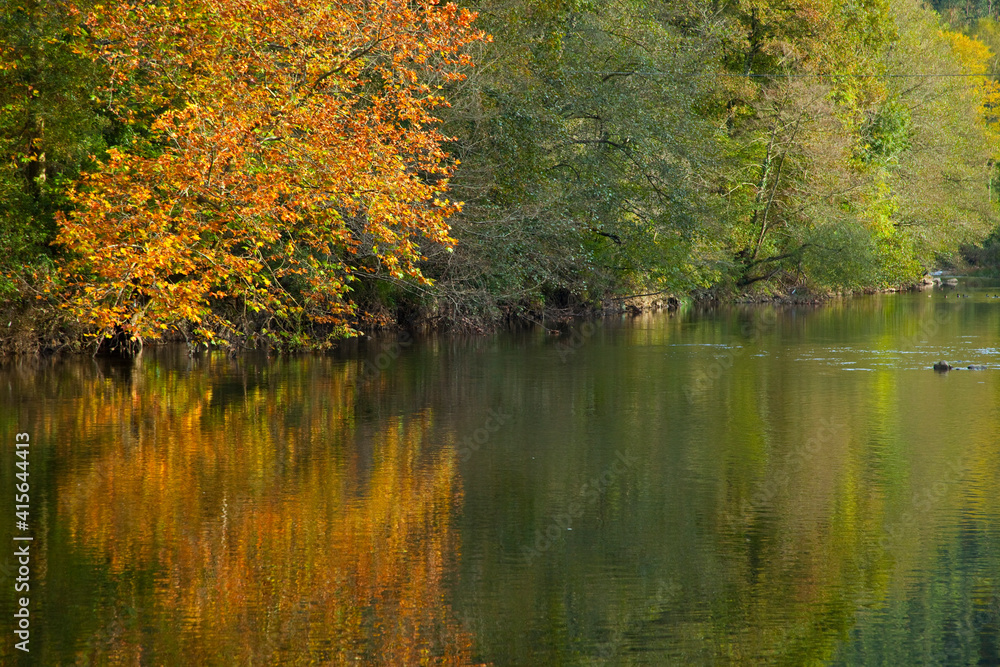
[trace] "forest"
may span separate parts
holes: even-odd
[[[915,0],[493,0],[443,4],[435,0],[165,0],[100,4],[89,0],[0,0],[0,310],[7,322],[2,352],[134,349],[163,339],[230,348],[320,349],[365,330],[402,325],[472,330],[608,309],[637,294],[694,301],[827,296],[910,287],[930,270],[961,262],[1000,265],[996,186],[1000,128],[1000,24],[992,1],[922,3]]]

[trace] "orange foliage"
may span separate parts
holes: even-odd
[[[132,338],[156,338],[169,328],[193,326],[195,335],[234,337],[236,313],[262,327],[283,323],[321,322],[343,327],[352,306],[346,296],[355,271],[381,271],[396,279],[425,280],[418,267],[421,242],[452,244],[446,219],[461,206],[444,198],[450,169],[433,113],[444,104],[443,84],[461,78],[460,68],[471,64],[461,48],[483,35],[470,27],[475,14],[432,0],[341,0],[330,4],[311,0],[180,0],[166,4],[111,4],[86,19],[92,39],[112,74],[108,102],[123,121],[141,126],[149,119],[150,139],[111,153],[97,172],[85,177],[74,192],[75,212],[62,220],[59,240],[70,252],[60,271],[70,290],[69,310],[102,337],[118,326]]]

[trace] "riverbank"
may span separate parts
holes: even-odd
[[[392,309],[386,303],[371,303],[359,308],[351,327],[362,337],[403,330],[480,335],[527,326],[538,326],[555,333],[566,328],[571,322],[584,318],[594,319],[661,312],[674,312],[690,307],[705,309],[733,304],[752,305],[776,304],[821,306],[835,299],[850,298],[861,294],[888,293],[926,289],[934,285],[916,283],[904,287],[882,290],[860,290],[853,292],[818,292],[795,287],[788,290],[734,295],[711,290],[682,295],[661,291],[606,297],[597,303],[580,301],[547,306],[498,308],[488,313],[464,312],[456,308],[421,308],[413,304],[396,305]],[[0,357],[15,357],[66,354],[122,353],[109,338],[100,345],[53,303],[33,303],[23,300],[0,309]],[[212,342],[211,346],[230,349],[235,353],[255,349],[268,349],[279,352],[325,349],[331,345],[311,345],[307,342],[327,339],[330,330],[315,326],[301,345],[272,345],[259,330],[245,330],[242,338],[233,342],[222,339]],[[155,340],[147,340],[132,350],[146,346],[190,342],[190,338],[176,328],[170,328]],[[209,345],[202,340],[195,345]]]

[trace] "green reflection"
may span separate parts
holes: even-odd
[[[9,430],[32,430],[40,532],[38,638],[48,664],[582,664],[998,664],[1000,541],[1000,304],[976,292],[961,302],[938,293],[873,296],[816,307],[746,307],[575,324],[560,337],[534,332],[489,337],[369,342],[328,357],[231,360],[158,351],[129,366],[76,362],[8,367],[0,373],[8,392],[0,417]],[[987,364],[992,370],[934,373],[929,366],[941,357],[957,364]],[[7,493],[14,468],[5,457],[0,490]]]
[[[460,613],[473,618],[481,656],[501,664],[751,664],[894,663],[891,652],[870,652],[859,642],[873,635],[894,591],[907,601],[930,576],[966,576],[940,553],[957,543],[961,494],[980,487],[996,498],[998,450],[995,372],[937,375],[929,367],[939,357],[998,366],[1000,350],[992,349],[997,312],[981,296],[959,306],[934,294],[882,296],[834,303],[825,307],[733,308],[689,318],[648,317],[603,327],[565,363],[551,351],[528,349],[516,383],[522,394],[516,426],[494,446],[499,458],[462,468],[468,492],[463,520],[464,554]],[[525,545],[547,544],[547,534],[584,482],[603,470],[623,447],[635,453],[641,463],[617,481],[539,556],[520,558]],[[996,636],[996,589],[979,594],[975,636]],[[997,571],[984,550],[964,558],[978,571]],[[982,481],[975,481],[972,452],[989,453]],[[928,488],[932,499],[914,507],[913,497]],[[1000,546],[995,530],[985,540],[995,554]],[[996,649],[979,651],[989,665]],[[519,619],[508,627],[497,619]]]

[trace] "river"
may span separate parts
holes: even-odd
[[[14,649],[16,557],[0,556],[4,664],[292,665],[319,664],[665,665],[670,664],[1000,664],[1000,298],[1000,288],[962,285],[958,290],[867,296],[812,306],[737,306],[572,323],[557,337],[540,330],[479,337],[393,337],[348,344],[333,354],[273,358],[148,349],[133,363],[91,358],[11,362],[0,369],[1,418],[8,443],[0,470],[3,535],[31,537],[29,654]],[[30,435],[30,522],[23,531],[15,525],[15,432]],[[938,359],[988,370],[932,371]]]

